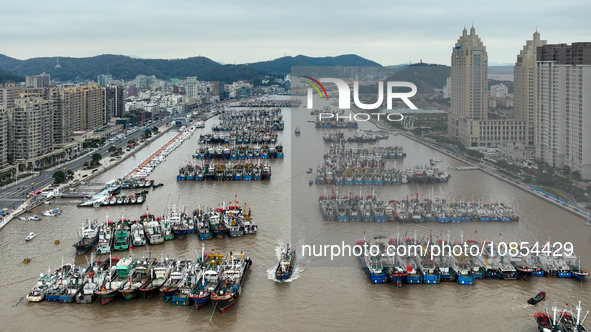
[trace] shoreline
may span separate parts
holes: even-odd
[[[520,183],[521,181],[509,179],[493,170],[488,166],[481,163],[462,158],[449,152],[444,149],[429,142],[413,134],[402,130],[391,128],[377,121],[376,119],[370,118],[370,122],[375,125],[379,129],[391,132],[395,132],[403,136],[427,147],[442,153],[449,157],[472,166],[478,167],[478,171],[481,171],[509,184],[526,192],[553,204],[567,211],[584,220],[586,220],[587,216],[591,216],[591,212],[586,214],[575,209],[583,209],[573,205],[565,206],[563,202],[558,202],[553,199],[548,197],[536,190],[530,190],[531,186]],[[355,106],[351,107],[351,112],[355,113],[362,113]]]
[[[158,134],[153,136],[148,140],[140,144],[134,149],[123,155],[120,159],[116,159],[116,161],[110,162],[108,160],[113,158],[109,156],[102,159],[107,165],[102,166],[96,172],[92,173],[93,170],[87,170],[79,169],[74,174],[74,179],[79,181],[68,183],[55,189],[60,193],[61,193],[71,188],[79,186],[82,182],[86,182],[99,175],[113,168],[145,148],[148,144],[159,138],[170,130],[173,126],[162,126]],[[20,205],[11,213],[4,218],[0,223],[0,230],[5,226],[13,219],[18,217],[22,214],[27,212],[55,198],[53,197],[48,198],[43,196],[40,198],[36,196],[27,201],[24,202]],[[49,185],[41,189],[43,190],[48,189]],[[84,175],[88,175],[83,178],[81,177]],[[36,198],[40,199],[33,201]]]

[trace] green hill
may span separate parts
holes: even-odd
[[[1,68],[0,69],[0,84],[1,84],[12,82],[14,83],[23,82],[26,78],[13,74],[10,72]]]
[[[301,55],[294,57],[284,57],[271,61],[237,65],[223,65],[205,57],[192,57],[184,59],[138,59],[120,55],[107,54],[85,58],[59,57],[60,68],[56,68],[57,57],[45,57],[20,60],[0,54],[0,68],[4,68],[11,73],[20,73],[24,76],[37,75],[44,72],[51,75],[52,80],[73,81],[95,80],[99,74],[111,74],[115,79],[132,80],[138,75],[155,75],[158,79],[184,78],[190,76],[197,76],[200,80],[232,82],[242,80],[258,82],[267,75],[284,75],[291,72],[291,66],[381,66],[374,62],[355,55],[344,55],[333,57],[314,58]]]
[[[267,72],[272,74],[285,75],[291,72],[291,67],[294,66],[351,66],[382,66],[375,62],[353,54],[348,54],[332,57],[311,57],[300,55],[293,57],[289,56],[280,58],[270,61],[258,62],[249,64],[249,65],[262,71]]]

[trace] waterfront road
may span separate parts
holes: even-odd
[[[91,160],[92,154],[99,153],[104,157],[109,154],[108,149],[112,146],[122,148],[127,145],[127,141],[139,138],[144,131],[138,128],[135,132],[128,134],[125,138],[112,142],[108,142],[103,146],[96,149],[92,149],[86,154],[75,159],[43,171],[39,172],[39,176],[31,177],[30,181],[26,181],[15,186],[3,189],[0,186],[0,209],[6,209],[10,211],[14,210],[24,202],[28,194],[37,190],[41,190],[54,182],[53,175],[57,170],[64,169],[68,169],[74,172],[83,168],[84,163]],[[163,123],[169,122],[172,118],[163,119]],[[158,126],[160,123],[158,122],[149,126],[153,127],[154,125]]]

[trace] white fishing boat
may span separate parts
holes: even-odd
[[[55,209],[43,211],[45,212],[41,213],[45,216],[55,216],[60,215],[62,211],[58,208]]]
[[[30,232],[28,236],[25,239],[25,241],[29,241],[35,238],[36,236],[36,232],[34,231],[32,232]]]

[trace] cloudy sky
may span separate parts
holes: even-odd
[[[191,0],[159,1],[154,0],[134,1],[121,0],[111,1],[30,0],[26,1],[3,1],[0,5],[0,54],[20,59],[50,56],[85,57],[108,53],[148,58],[183,58],[201,55],[223,63],[244,63],[268,60],[288,55],[329,56],[354,53],[384,65],[423,61],[433,63],[449,64],[452,47],[465,25],[468,29],[473,24],[487,48],[490,63],[513,63],[517,54],[527,39],[531,39],[536,28],[549,43],[570,43],[580,41],[591,41],[591,2],[566,0],[512,1],[505,0],[476,2],[428,0],[420,1],[307,1],[244,1],[228,0],[216,2]]]

